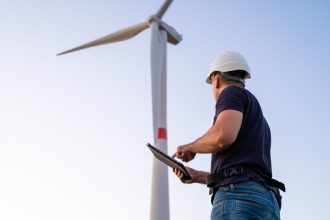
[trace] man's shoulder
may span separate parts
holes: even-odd
[[[243,114],[244,110],[244,106],[246,105],[247,101],[247,97],[245,89],[237,86],[229,86],[223,90],[220,95],[217,101],[216,106],[216,110],[217,114],[218,114],[224,110],[230,109],[235,110],[241,111]]]
[[[234,101],[244,103],[244,105],[249,105],[249,103],[259,103],[257,99],[252,92],[244,88],[236,86],[229,86],[223,90],[220,95],[216,106],[218,107],[224,102],[230,101],[230,102]]]
[[[232,94],[241,95],[245,97],[251,97],[256,98],[254,94],[250,91],[248,89],[237,86],[228,86],[228,87],[224,89],[222,93],[224,94],[222,95],[230,95]]]

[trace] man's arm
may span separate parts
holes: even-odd
[[[229,147],[236,139],[240,129],[242,122],[243,117],[243,113],[239,111],[233,110],[225,110],[219,114],[214,125],[207,131],[207,133],[192,143],[191,144],[191,150],[195,153],[212,153],[220,151],[225,149]]]
[[[191,144],[183,145],[178,147],[176,153],[172,156],[178,158],[183,161],[187,162],[194,159],[196,153],[213,153],[224,150],[230,146],[236,139],[242,123],[243,117],[243,113],[239,111],[235,110],[223,110],[218,116],[215,123],[203,136],[199,138]]]

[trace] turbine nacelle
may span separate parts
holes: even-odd
[[[167,33],[168,42],[175,45],[179,43],[182,39],[182,35],[179,34],[174,28],[163,21],[156,16],[154,15],[152,15],[148,20],[148,21],[149,28],[152,22],[157,22],[159,25],[160,29],[165,30]]]

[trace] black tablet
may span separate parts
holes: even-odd
[[[152,152],[156,158],[172,168],[176,168],[180,170],[184,175],[184,179],[189,180],[187,179],[191,179],[191,177],[185,168],[185,166],[181,163],[164,153],[149,143],[148,142],[147,146]]]

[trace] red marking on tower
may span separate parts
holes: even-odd
[[[161,139],[162,139],[166,140],[167,138],[167,132],[166,128],[158,128],[158,137],[156,138]]]

